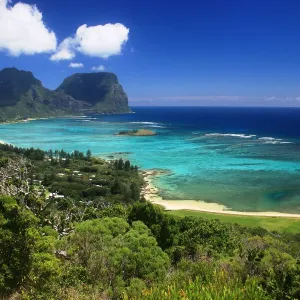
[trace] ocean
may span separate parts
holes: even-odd
[[[120,158],[129,159],[144,169],[158,169],[167,170],[166,175],[156,178],[155,183],[164,199],[183,200],[191,199],[217,203],[237,211],[271,211],[293,213],[300,213],[300,108],[253,108],[197,107],[133,107],[134,114],[114,115],[95,115],[79,117],[51,119],[12,124],[0,124],[0,139],[21,147],[37,147],[45,150],[52,149],[63,149],[70,152],[76,149],[85,152],[90,149],[94,155],[106,158]],[[115,136],[118,131],[142,128],[157,131],[157,136],[141,137]]]

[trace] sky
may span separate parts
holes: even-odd
[[[186,106],[300,106],[300,0],[229,0],[175,1],[153,0],[149,1],[133,0],[122,1],[112,0],[108,1],[94,0],[76,1],[72,0],[24,0],[24,2],[0,0],[0,68],[11,67],[31,71],[47,88],[56,89],[65,77],[77,72],[101,72],[106,71],[116,73],[133,106],[165,105]]]

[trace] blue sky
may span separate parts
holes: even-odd
[[[128,96],[132,105],[207,105],[300,106],[300,0],[234,0],[178,1],[110,1],[88,0],[82,1],[24,0],[25,6],[15,1],[0,0],[0,67],[15,67],[26,70],[31,70],[43,83],[47,88],[55,89],[65,77],[75,72],[90,72],[103,69],[116,73]],[[28,14],[29,21],[25,24],[19,16]],[[70,63],[77,64],[80,68],[69,68]],[[66,38],[67,42],[60,44]]]

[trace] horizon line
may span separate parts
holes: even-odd
[[[170,107],[186,107],[193,108],[198,107],[217,108],[300,108],[300,104],[299,106],[252,106],[244,105],[246,106],[238,105],[240,106],[226,105],[213,105],[215,106],[209,105],[130,105],[128,106],[132,108],[135,107],[153,108]]]

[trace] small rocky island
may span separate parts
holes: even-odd
[[[157,133],[153,131],[146,129],[141,129],[137,130],[126,130],[122,131],[115,135],[122,136],[153,136],[157,135]]]

